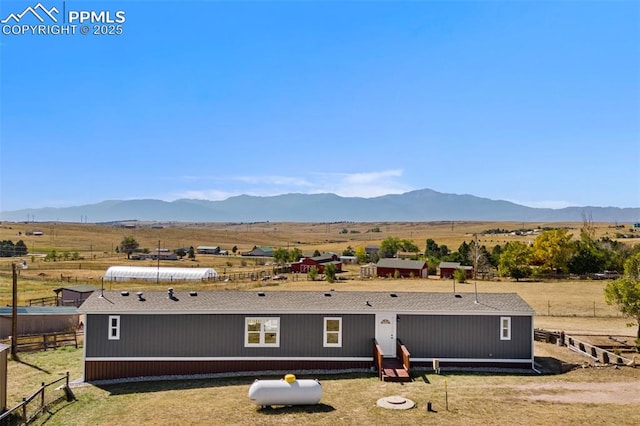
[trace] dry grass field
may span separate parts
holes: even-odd
[[[255,376],[244,377],[114,384],[73,388],[78,401],[57,406],[39,422],[50,425],[257,424],[450,424],[637,424],[640,401],[640,369],[593,366],[574,370],[564,374],[504,374],[445,372],[440,375],[416,372],[413,383],[381,383],[374,374],[320,376],[324,394],[320,404],[312,407],[277,407],[271,410],[260,410],[248,400],[247,391]],[[234,246],[244,252],[256,245],[279,247],[299,247],[304,253],[316,250],[341,252],[344,248],[377,243],[390,236],[411,239],[421,248],[428,237],[455,250],[462,241],[471,241],[476,233],[493,228],[520,229],[521,223],[441,223],[230,224],[165,224],[163,229],[145,228],[125,229],[102,225],[80,224],[2,224],[0,240],[24,240],[31,254],[25,258],[30,268],[19,271],[19,300],[52,296],[54,288],[75,283],[101,285],[100,278],[111,265],[158,265],[150,261],[131,261],[113,251],[125,235],[133,235],[145,248],[154,249],[159,242],[166,248],[215,244],[229,250]],[[535,327],[585,334],[633,335],[635,330],[626,327],[627,321],[603,301],[604,281],[524,282],[479,281],[455,285],[455,292],[476,292],[517,292],[536,310]],[[358,279],[358,266],[349,266],[344,279],[332,284],[322,281],[308,281],[304,275],[281,282],[174,283],[176,289],[238,289],[250,291],[314,290],[453,291],[453,282],[432,277],[428,280]],[[69,370],[73,380],[82,377],[82,349],[64,349],[23,355],[9,363],[8,406],[13,405],[36,390],[41,382],[50,382]],[[207,266],[231,273],[271,268],[255,261],[237,256],[198,256],[196,261],[162,262],[163,266]],[[545,366],[556,366],[561,362],[580,364],[587,360],[563,347],[535,342],[536,361]],[[375,406],[378,398],[398,394],[416,401],[417,407],[407,411],[385,410]],[[0,259],[0,303],[7,305],[11,299],[11,263],[17,259]],[[39,255],[51,250],[78,251],[83,260],[44,262]],[[488,247],[516,239],[525,240],[533,238],[504,235],[486,235],[477,238]],[[112,289],[145,290],[158,289],[157,283],[136,283],[104,283]],[[598,235],[615,234],[611,224],[597,224]],[[579,232],[580,223],[552,225],[572,228],[576,236]],[[24,232],[35,229],[43,231],[43,236],[25,236]],[[428,413],[424,407],[429,400],[438,413]],[[525,228],[551,225],[524,223]],[[381,232],[366,232],[377,227]],[[446,410],[445,387],[448,403]]]
[[[341,252],[349,246],[354,248],[371,244],[378,244],[387,237],[393,237],[412,240],[419,248],[424,247],[428,238],[434,239],[439,245],[446,245],[454,251],[464,241],[471,242],[477,234],[479,242],[491,249],[494,245],[514,241],[531,241],[535,236],[518,236],[507,234],[481,234],[485,230],[494,229],[516,230],[550,227],[567,227],[577,238],[581,223],[456,222],[374,223],[274,223],[264,222],[247,224],[221,223],[168,223],[159,228],[150,224],[138,224],[136,228],[127,229],[110,225],[55,223],[3,223],[0,227],[0,240],[24,241],[30,253],[23,258],[0,258],[0,303],[10,303],[10,296],[4,283],[11,283],[11,262],[27,261],[28,269],[20,269],[20,301],[53,295],[52,290],[63,285],[84,284],[101,285],[101,278],[108,267],[118,265],[157,266],[157,262],[127,260],[126,255],[116,253],[116,248],[125,236],[132,236],[140,243],[140,247],[152,250],[158,247],[173,249],[180,247],[215,245],[227,250],[237,247],[238,253],[249,251],[255,246],[266,245],[274,247],[300,248],[304,253],[311,253],[315,250]],[[195,260],[163,261],[160,266],[210,267],[229,274],[272,269],[261,260],[237,256],[218,256],[198,255]],[[77,252],[81,260],[45,262],[44,255],[54,249],[58,254]],[[579,312],[562,312],[554,307],[556,294],[552,291],[549,295],[547,308],[536,307],[539,313],[572,314]],[[616,231],[614,224],[594,223],[597,235],[613,237]],[[358,266],[351,266],[343,277],[357,278]],[[40,230],[44,235],[25,235],[29,231]],[[587,305],[579,307],[581,313],[589,310]],[[250,283],[234,283],[243,288]],[[593,313],[593,303],[600,299],[589,300]],[[600,309],[605,307],[596,306],[596,314]]]
[[[554,223],[501,222],[397,222],[361,223],[349,222],[327,223],[177,223],[157,224],[141,223],[131,229],[108,225],[65,223],[4,223],[0,229],[0,240],[24,240],[30,252],[44,253],[51,249],[77,251],[87,258],[98,258],[113,252],[124,236],[132,235],[139,243],[141,248],[156,249],[159,240],[162,247],[173,248],[203,245],[216,245],[228,250],[235,246],[241,251],[251,250],[255,245],[267,245],[275,247],[298,247],[304,252],[316,250],[341,252],[349,245],[355,247],[359,245],[376,244],[390,236],[414,241],[418,247],[423,248],[428,237],[434,240],[440,245],[446,245],[455,251],[462,241],[472,241],[477,233],[480,242],[489,248],[512,240],[526,241],[533,240],[533,236],[515,236],[504,234],[481,234],[488,229],[504,229],[510,231],[551,227],[565,227],[578,236],[581,222]],[[616,232],[615,224],[605,223],[595,223],[597,237],[606,236],[613,238]],[[40,230],[44,235],[27,237],[26,231]]]

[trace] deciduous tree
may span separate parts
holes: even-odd
[[[284,248],[276,248],[273,253],[273,258],[276,263],[281,265],[289,261],[289,253],[288,249]]]
[[[308,270],[307,276],[310,281],[315,281],[317,277],[318,273],[317,267],[313,266]]]
[[[636,254],[625,261],[624,277],[609,282],[605,288],[605,299],[608,304],[616,305],[620,311],[626,316],[634,320],[635,324],[628,324],[638,326],[637,337],[640,341],[640,254]]]
[[[139,244],[135,239],[133,236],[125,236],[121,242],[119,248],[121,253],[122,252],[123,252],[127,254],[127,258],[130,259],[130,255],[136,250],[139,248]]]
[[[303,256],[302,250],[296,247],[295,247],[289,250],[289,261],[292,262],[298,262]]]
[[[335,282],[336,278],[337,268],[334,263],[328,263],[324,268],[324,273],[328,282],[331,283]]]
[[[572,235],[565,229],[546,230],[534,240],[533,247],[533,253],[536,264],[550,271],[564,270],[567,266],[568,261],[572,253],[572,248],[571,241]]]
[[[387,237],[381,242],[380,247],[378,251],[380,258],[391,258],[395,256],[399,249],[400,245],[400,240],[395,237]]]
[[[531,275],[530,261],[532,256],[532,252],[530,247],[522,242],[514,241],[506,244],[504,249],[501,253],[498,268],[500,275],[505,276],[509,276],[519,281],[519,279],[527,277]]]

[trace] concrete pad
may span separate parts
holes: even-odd
[[[377,401],[377,406],[388,409],[394,409],[403,410],[412,408],[415,406],[415,402],[406,398],[399,396],[390,396],[382,398]]]

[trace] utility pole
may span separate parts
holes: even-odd
[[[160,246],[161,242],[162,241],[158,240],[157,257],[157,284],[159,284],[160,270]]]
[[[474,280],[478,279],[477,278],[478,259],[479,255],[479,246],[477,234],[474,234],[475,239],[474,244],[474,272],[473,270],[474,276]]]
[[[15,263],[12,263],[12,326],[11,351],[10,349],[12,359],[16,359],[17,349],[16,351],[17,345],[16,346],[17,337],[17,274],[17,268]]]

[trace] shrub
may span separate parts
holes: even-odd
[[[465,269],[459,268],[454,271],[454,278],[457,282],[461,283],[465,283],[466,279],[466,271],[464,270]]]

